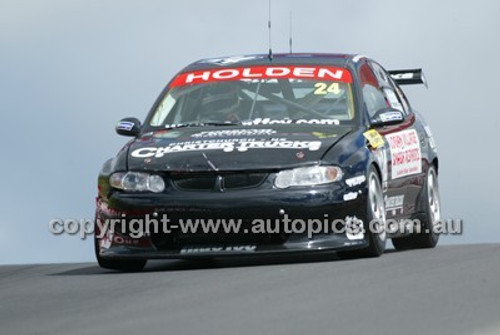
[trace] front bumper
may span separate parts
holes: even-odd
[[[251,255],[264,255],[281,253],[308,252],[365,248],[368,244],[365,236],[353,238],[347,234],[329,232],[324,230],[312,235],[308,230],[298,233],[286,231],[281,222],[285,214],[290,220],[304,220],[307,227],[308,220],[316,220],[324,225],[330,225],[336,219],[344,220],[348,217],[356,217],[363,220],[366,212],[366,192],[363,186],[349,188],[339,185],[329,185],[319,187],[278,190],[260,189],[225,192],[177,192],[170,194],[138,194],[115,192],[106,200],[97,199],[97,217],[101,222],[112,219],[130,220],[143,217],[147,214],[156,217],[168,216],[174,223],[182,219],[240,219],[244,223],[238,232],[183,233],[179,231],[174,231],[168,234],[158,232],[139,238],[130,238],[130,231],[125,230],[118,225],[111,231],[105,232],[103,239],[97,239],[99,255],[105,258],[143,258],[152,259],[175,258],[198,258]],[[279,227],[277,232],[258,234],[252,233],[251,226],[255,219],[267,220],[274,223],[274,228]],[[351,195],[349,202],[344,199],[346,193]]]

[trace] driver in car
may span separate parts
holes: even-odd
[[[201,100],[201,111],[199,114],[199,122],[237,122],[241,119],[239,115],[242,111],[242,106],[238,94],[238,88],[233,83],[220,83],[217,85],[213,85],[206,88],[208,89]]]

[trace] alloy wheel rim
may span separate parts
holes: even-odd
[[[377,221],[377,225],[374,227],[378,231],[377,235],[381,241],[385,241],[386,237],[385,222],[385,207],[380,184],[377,179],[374,173],[371,173],[369,180],[369,194],[370,208],[372,212],[372,219]]]
[[[440,203],[439,190],[435,170],[432,169],[428,176],[428,198],[430,211],[431,221],[432,226],[435,226],[441,218]]]

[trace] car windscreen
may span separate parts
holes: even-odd
[[[175,78],[148,120],[148,126],[152,128],[162,128],[185,124],[215,123],[270,124],[288,123],[329,124],[351,123],[355,115],[352,90],[352,78],[348,70],[343,68],[300,66],[265,66],[267,67],[228,68],[182,73]]]

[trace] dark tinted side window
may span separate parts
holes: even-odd
[[[372,70],[367,62],[360,66],[360,71],[359,71],[362,89],[364,101],[368,111],[370,118],[379,110],[383,108],[388,107],[383,91],[378,82],[377,77]]]
[[[399,98],[403,106],[404,110],[407,113],[405,114],[409,114],[411,110],[409,102],[406,96],[401,88],[391,79],[391,81]]]
[[[375,75],[383,87],[384,94],[389,106],[399,110],[407,115],[410,111],[408,102],[402,91],[392,79],[389,74],[377,63],[373,62],[371,64],[374,70]]]

